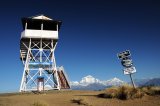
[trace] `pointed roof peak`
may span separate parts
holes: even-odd
[[[30,17],[30,18],[35,19],[48,20],[54,20],[42,14],[41,14],[39,15],[38,15]]]

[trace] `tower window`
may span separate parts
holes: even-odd
[[[41,30],[41,22],[39,21],[30,21],[28,22],[27,23],[27,29],[40,30]]]
[[[57,31],[57,24],[52,22],[43,22],[43,30],[48,30]]]

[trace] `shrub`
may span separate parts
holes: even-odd
[[[109,98],[113,98],[117,96],[118,89],[115,87],[111,87],[113,88],[106,89],[105,93],[99,94],[98,97]]]
[[[128,90],[129,90],[127,87],[123,86],[119,88],[117,92],[117,98],[123,100],[125,100],[129,98],[129,94],[128,96],[129,92]]]
[[[160,95],[160,87],[152,86],[153,87],[150,86],[148,87],[142,87],[141,89],[145,94],[153,96],[156,95]]]
[[[71,100],[73,103],[77,103],[79,105],[92,106],[90,105],[89,105],[87,101],[85,99],[79,98],[75,98]]]
[[[103,93],[98,95],[98,97],[107,98],[117,98],[123,100],[132,99],[136,98],[140,98],[144,96],[144,94],[145,93],[141,92],[141,90],[137,88],[135,89],[130,86],[122,86],[120,87],[116,87],[105,89],[107,90]]]
[[[154,92],[154,95],[160,95],[160,87],[152,87],[151,91],[152,89],[152,92]]]

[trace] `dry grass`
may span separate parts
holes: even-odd
[[[107,98],[117,98],[122,100],[133,99],[137,98],[141,98],[145,95],[160,95],[160,87],[148,87],[136,88],[136,89],[130,86],[122,86],[120,87],[114,87],[106,89],[104,93],[99,94],[98,97]]]
[[[142,87],[140,88],[145,94],[153,96],[156,95],[160,95],[160,87],[150,86],[146,87]]]
[[[33,106],[48,106],[48,104],[44,102],[40,101],[36,101],[32,104],[30,105]]]
[[[88,100],[84,98],[74,98],[71,100],[73,103],[77,103],[78,105],[91,106],[93,105],[90,105]]]

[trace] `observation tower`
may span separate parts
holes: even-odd
[[[55,55],[54,53],[56,46],[58,42],[58,33],[62,22],[57,20],[54,20],[46,16],[42,15],[26,18],[22,18],[22,22],[23,30],[21,34],[20,45],[20,58],[24,66],[24,67],[20,88],[20,92],[27,91],[37,91],[56,89],[56,90],[65,89],[70,89],[70,86],[68,78],[65,72],[63,67],[57,67],[56,64]]]

